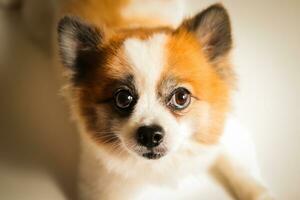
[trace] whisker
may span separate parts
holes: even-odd
[[[102,135],[95,135],[98,140],[100,140],[105,143],[110,143],[116,140],[119,140],[118,136],[115,134],[106,134]]]

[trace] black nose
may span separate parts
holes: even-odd
[[[158,146],[163,140],[164,134],[162,127],[161,127],[157,125],[153,125],[149,126],[142,126],[138,128],[137,133],[137,140],[139,144],[146,147],[151,148]]]

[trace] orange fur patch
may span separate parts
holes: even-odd
[[[214,66],[210,63],[204,54],[198,41],[191,33],[182,30],[175,33],[170,37],[167,47],[167,56],[168,61],[162,79],[164,79],[169,76],[175,77],[179,83],[190,85],[192,88],[192,94],[198,99],[194,103],[194,107],[196,108],[199,101],[208,103],[210,107],[210,111],[211,119],[208,125],[209,126],[206,131],[200,130],[196,137],[199,142],[210,144],[216,143],[222,131],[224,119],[229,106],[229,97],[230,85],[223,80],[216,71]],[[191,109],[194,113],[195,117],[199,116],[196,110]]]

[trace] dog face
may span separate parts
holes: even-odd
[[[181,152],[182,148],[192,142],[203,144],[216,144],[222,131],[224,118],[228,109],[228,102],[231,86],[232,72],[227,60],[228,54],[231,48],[231,36],[229,18],[224,8],[220,5],[213,5],[197,15],[193,18],[185,20],[176,30],[169,28],[141,29],[124,29],[113,32],[109,32],[100,27],[93,26],[74,17],[66,16],[59,22],[59,44],[62,62],[70,73],[69,81],[72,106],[78,119],[93,141],[116,157],[121,155],[133,156],[143,159],[158,159],[169,154]]]

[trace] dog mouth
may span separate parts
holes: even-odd
[[[133,154],[148,160],[157,160],[168,154],[168,149],[165,145],[161,145],[156,147],[149,148],[133,143],[135,144],[125,142],[125,146],[128,151]]]
[[[151,152],[143,153],[142,156],[147,159],[152,160],[156,160],[162,157],[163,156],[165,155],[162,153],[156,153],[152,151]]]

